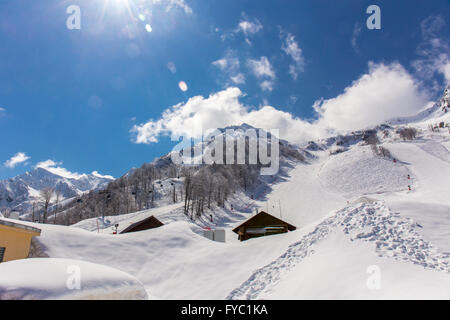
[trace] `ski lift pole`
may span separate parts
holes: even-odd
[[[280,219],[282,219],[281,205],[281,201],[279,198],[279,207]]]

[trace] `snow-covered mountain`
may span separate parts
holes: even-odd
[[[62,176],[45,168],[38,167],[33,170],[9,179],[0,180],[0,208],[8,208],[25,214],[31,207],[33,202],[40,200],[40,196],[39,191],[48,188],[54,188],[61,196],[60,201],[78,196],[88,191],[101,189],[114,179],[108,176],[103,176],[95,172],[88,174],[82,174],[75,177]]]
[[[259,180],[246,189],[239,186],[219,205],[208,208],[195,218],[185,214],[184,198],[145,210],[124,214],[98,215],[69,226],[24,223],[42,229],[42,235],[36,239],[45,256],[86,261],[124,271],[141,281],[149,296],[164,299],[444,299],[450,299],[450,199],[448,190],[450,178],[450,140],[448,102],[449,92],[448,87],[442,98],[428,111],[400,121],[306,143],[305,150],[288,144],[285,151],[296,151],[307,156],[303,162],[287,156],[282,173]],[[240,242],[232,230],[254,214],[256,210],[263,210],[297,227],[295,231]],[[126,234],[113,234],[118,223],[119,230],[151,216],[156,217],[165,224],[159,228]],[[156,179],[154,193],[167,191],[166,199],[183,181],[179,178]],[[219,243],[202,236],[204,228],[225,229],[226,243]],[[20,280],[5,281],[7,290],[20,290]],[[170,165],[170,159],[166,156],[153,164]],[[9,279],[14,270],[4,267],[4,279]],[[228,175],[227,181],[220,179],[219,187],[239,176]],[[207,187],[208,183],[197,183],[197,189]],[[191,175],[191,180],[201,174],[198,170]],[[124,200],[133,199],[132,190]],[[3,285],[0,271],[0,294]],[[125,190],[134,184],[121,186]],[[127,176],[132,178],[137,169]]]

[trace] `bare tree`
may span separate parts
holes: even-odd
[[[44,211],[43,216],[43,223],[45,223],[47,222],[48,210],[50,203],[52,197],[54,193],[54,189],[52,188],[45,188],[40,191],[40,196],[42,197],[43,201],[43,207]]]
[[[31,221],[34,222],[35,222],[35,208],[36,204],[37,203],[33,202],[32,207],[32,217]]]
[[[367,131],[369,132],[365,132],[363,139],[366,143],[366,144],[371,145],[375,145],[379,143],[381,143],[380,142],[377,135],[376,131]]]
[[[54,212],[54,219],[53,223],[56,224],[57,215],[58,211],[58,207],[61,196],[61,194],[57,191],[55,191],[56,196],[56,200]]]

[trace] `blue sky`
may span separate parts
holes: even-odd
[[[170,140],[170,133],[191,134],[201,126],[219,126],[244,121],[256,126],[282,129],[282,136],[291,140],[320,137],[327,133],[366,127],[373,121],[416,112],[427,102],[436,98],[450,78],[450,20],[450,0],[422,1],[301,1],[99,0],[37,1],[16,0],[0,1],[0,179],[8,178],[31,169],[41,162],[82,174],[96,171],[116,177],[171,150],[175,143]],[[381,8],[381,30],[368,30],[366,8],[374,3]],[[81,30],[68,30],[66,8],[76,4],[81,10]],[[179,89],[181,80],[188,86],[186,92]]]

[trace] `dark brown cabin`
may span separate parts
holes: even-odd
[[[244,241],[252,238],[276,234],[285,233],[291,231],[296,230],[296,227],[286,222],[263,211],[260,212],[243,223],[234,229],[233,228],[233,232],[237,233],[239,237],[239,240]]]
[[[122,231],[119,233],[121,234],[133,232],[142,231],[159,227],[163,225],[163,223],[153,216],[150,216],[150,217],[132,224],[126,228]]]

